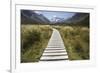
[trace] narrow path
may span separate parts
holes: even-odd
[[[57,61],[64,60],[68,60],[68,56],[64,46],[64,44],[60,34],[58,30],[54,29],[53,28],[53,32],[48,44],[47,48],[45,49],[43,54],[41,58],[40,57],[40,61]]]

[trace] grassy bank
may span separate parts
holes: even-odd
[[[21,62],[38,62],[42,54],[48,43],[50,36],[51,38],[52,30],[49,25],[21,25]]]
[[[59,30],[64,42],[66,49],[67,53],[68,51],[69,60],[85,60],[89,59],[89,28],[88,27],[78,26],[55,26],[54,28],[58,29]]]

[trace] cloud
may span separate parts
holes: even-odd
[[[53,14],[53,18],[56,18],[58,16],[54,15]]]
[[[42,14],[42,12],[38,11],[33,11],[38,14]]]

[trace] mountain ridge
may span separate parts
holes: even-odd
[[[50,23],[50,22],[46,17],[41,14],[40,15],[30,10],[21,10],[21,24],[31,24],[38,23],[42,24],[42,23],[46,24]]]

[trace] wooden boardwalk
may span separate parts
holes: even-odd
[[[43,54],[41,58],[40,57],[40,61],[55,61],[68,60],[68,56],[66,51],[65,48],[63,41],[60,34],[58,30],[54,29],[53,28],[53,32],[48,44],[47,48],[45,49]]]

